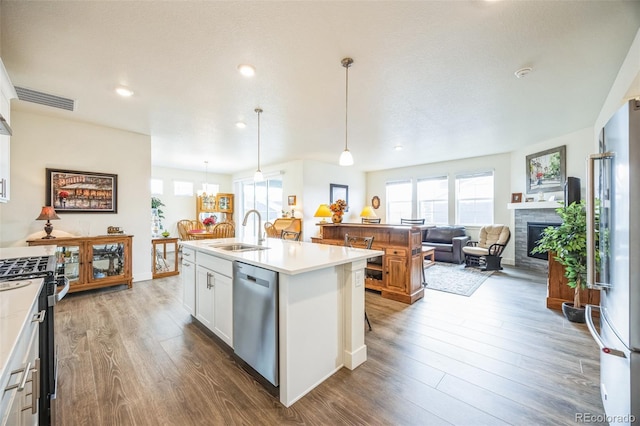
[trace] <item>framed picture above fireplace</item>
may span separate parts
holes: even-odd
[[[554,148],[526,156],[526,193],[554,192],[563,190],[563,184],[566,178],[566,146],[562,146]]]

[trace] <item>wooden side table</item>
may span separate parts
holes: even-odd
[[[152,241],[152,279],[176,275],[179,274],[178,265],[178,238],[154,238]],[[174,252],[173,259],[167,259],[167,246],[173,245]],[[158,250],[161,245],[161,252]]]
[[[423,264],[423,268],[427,268],[435,264],[435,248],[430,246],[422,246]]]
[[[427,286],[426,278],[424,270],[429,267],[433,266],[435,263],[435,248],[430,246],[424,246],[423,244],[422,249],[423,262],[422,269],[422,275],[423,283],[422,281],[423,286]]]

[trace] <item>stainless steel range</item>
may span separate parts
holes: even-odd
[[[68,290],[70,284],[62,274],[58,280],[56,273],[56,258],[54,251],[45,247],[29,248],[4,249],[0,250],[0,290],[10,290],[26,283],[33,278],[44,278],[44,284],[38,299],[38,310],[46,310],[45,320],[39,325],[39,344],[41,363],[40,376],[39,425],[48,425],[52,424],[53,401],[56,396],[57,368],[55,345],[54,320],[54,308],[56,303],[64,297]]]

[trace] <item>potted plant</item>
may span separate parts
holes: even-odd
[[[585,322],[584,309],[580,299],[581,291],[586,289],[587,257],[586,210],[585,201],[578,203],[574,202],[567,206],[560,207],[555,210],[562,219],[562,225],[555,227],[547,227],[543,232],[541,237],[532,253],[538,253],[549,252],[557,262],[564,266],[568,286],[574,289],[574,298],[573,303],[567,302],[562,303],[562,310],[568,320],[575,322]],[[598,218],[596,209],[596,223]],[[598,235],[596,231],[596,240]]]
[[[152,227],[152,236],[158,236],[163,228],[162,223],[162,219],[164,219],[163,211],[158,207],[165,206],[158,197],[151,197],[151,205]]]

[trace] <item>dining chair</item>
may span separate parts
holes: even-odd
[[[299,241],[300,236],[300,232],[290,231],[283,230],[281,233],[281,239],[285,240],[298,241]]]
[[[200,228],[198,221],[185,219],[183,220],[179,220],[177,223],[178,232],[181,240],[186,241],[195,239],[194,236],[189,234],[188,231],[194,230]]]
[[[281,236],[279,231],[275,227],[272,222],[265,222],[264,227],[266,235],[269,238],[280,238]]]
[[[381,218],[363,218],[361,219],[363,224],[380,224],[381,222]]]
[[[344,245],[348,247],[358,248],[371,249],[373,243],[374,237],[372,236],[368,237],[350,236],[347,232],[344,237]],[[365,309],[365,320],[367,324],[370,332],[372,329],[372,327]]]
[[[220,222],[213,227],[212,234],[212,238],[231,238],[235,237],[235,228],[232,222]]]
[[[405,219],[401,218],[401,224],[416,225],[424,225],[425,221],[425,219],[424,218],[420,219]]]

